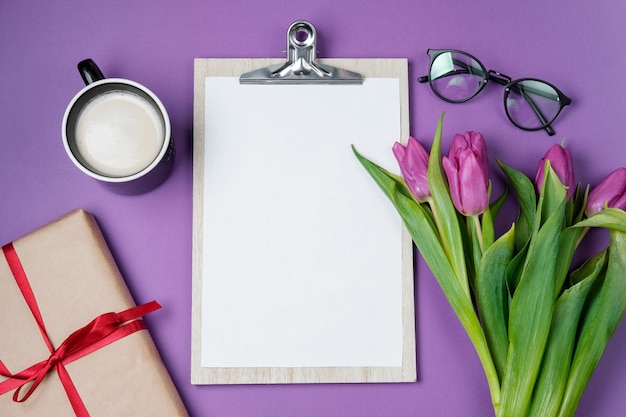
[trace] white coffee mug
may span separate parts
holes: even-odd
[[[86,86],[76,94],[69,104],[64,115],[62,127],[63,142],[67,153],[72,161],[81,171],[105,184],[114,191],[125,194],[136,194],[146,192],[161,184],[168,176],[174,161],[175,148],[171,133],[170,119],[164,106],[155,94],[143,85],[130,80],[118,78],[105,78],[95,62],[90,59],[86,59],[77,65]]]

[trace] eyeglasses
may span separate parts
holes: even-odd
[[[545,81],[532,78],[526,78],[514,80],[503,74],[486,68],[480,61],[470,54],[457,50],[440,50],[430,49],[426,52],[430,57],[429,75],[418,78],[419,83],[428,82],[432,90],[440,99],[452,103],[463,103],[475,97],[485,86],[489,80],[504,86],[504,106],[508,118],[514,125],[523,130],[532,131],[543,129],[550,135],[554,135],[554,130],[550,127],[565,105],[571,104],[571,99],[566,96],[555,86]]]

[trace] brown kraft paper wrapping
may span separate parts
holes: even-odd
[[[31,286],[52,345],[56,348],[73,332],[84,326],[103,313],[123,311],[136,306],[109,250],[94,217],[83,210],[77,210],[13,242],[14,247]],[[189,416],[146,328],[122,338],[66,365],[67,370],[75,387],[91,417],[120,417]],[[17,373],[47,358],[50,354],[29,308],[3,255],[0,260],[0,359],[10,372]],[[76,416],[56,371],[51,370],[41,384],[24,403],[13,402],[13,391],[0,396],[0,416],[23,417]],[[7,379],[0,375],[0,382]]]

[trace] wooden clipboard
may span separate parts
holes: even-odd
[[[361,363],[352,364],[352,357],[329,361],[330,365],[326,366],[323,359],[317,359],[313,366],[307,365],[306,358],[298,358],[298,353],[294,355],[296,365],[271,362],[267,364],[251,361],[242,352],[234,362],[217,362],[207,365],[203,355],[203,343],[219,343],[227,336],[219,335],[219,339],[207,333],[207,321],[219,321],[227,330],[233,315],[225,314],[220,317],[211,316],[210,299],[222,302],[234,292],[243,292],[245,288],[231,288],[222,295],[216,294],[231,282],[227,278],[220,285],[213,285],[211,274],[207,272],[206,256],[207,224],[216,222],[214,218],[207,218],[207,207],[229,203],[226,199],[205,196],[207,180],[213,180],[215,176],[206,179],[208,161],[213,161],[215,147],[207,143],[207,134],[214,126],[206,126],[206,105],[212,98],[206,96],[206,80],[237,77],[261,68],[279,68],[285,60],[275,59],[196,59],[194,69],[193,228],[192,354],[192,366],[191,379],[193,384],[255,384],[366,382],[411,382],[416,380],[413,273],[413,247],[411,238],[402,225],[398,235],[400,252],[398,256],[400,276],[394,278],[401,287],[397,301],[401,337],[397,361],[390,365],[385,363],[368,366],[367,354]],[[391,79],[397,80],[399,103],[399,137],[390,138],[389,150],[394,141],[405,141],[409,136],[408,109],[408,65],[406,59],[326,59],[318,61],[322,65],[327,65],[362,74],[364,78]],[[252,357],[259,352],[254,348],[260,333],[236,345],[245,344]],[[249,311],[237,311],[238,316],[254,318],[259,315],[258,304]],[[276,304],[271,299],[272,291],[263,294],[263,306]],[[371,180],[371,194],[377,198],[385,199]],[[234,230],[236,240],[246,241],[246,235]],[[374,349],[368,345],[353,347],[353,351]],[[278,349],[289,349],[289,343],[280,343],[272,352]],[[233,331],[241,328],[241,321],[233,321]],[[350,310],[351,305],[343,305],[337,314]],[[246,261],[246,253],[237,253],[241,263]],[[280,251],[278,246],[263,249],[273,252]],[[262,86],[266,89],[281,89],[283,86]],[[334,336],[323,342],[333,346]],[[385,344],[384,340],[377,339],[374,334],[375,344]],[[206,290],[211,287],[211,297],[207,297]],[[254,279],[262,280],[267,277],[259,276]],[[274,110],[260,108],[260,112]],[[334,313],[325,311],[329,318]],[[233,142],[241,139],[233,136]],[[225,171],[223,178],[230,174]],[[249,250],[259,250],[255,246]]]

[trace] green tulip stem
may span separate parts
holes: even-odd
[[[472,323],[465,326],[466,331],[472,343],[481,363],[487,382],[495,415],[498,415],[501,402],[501,382],[496,370],[492,355],[487,343],[484,332],[475,314],[472,318]]]
[[[481,254],[482,253],[484,253],[483,237],[482,230],[481,221],[480,223],[479,215],[471,215],[478,239]]]
[[[429,196],[425,201],[429,206],[431,210],[433,217],[440,239],[445,251],[448,252],[449,249],[445,239],[442,237],[444,236],[443,232],[443,228],[440,217],[436,208],[433,198]]]

